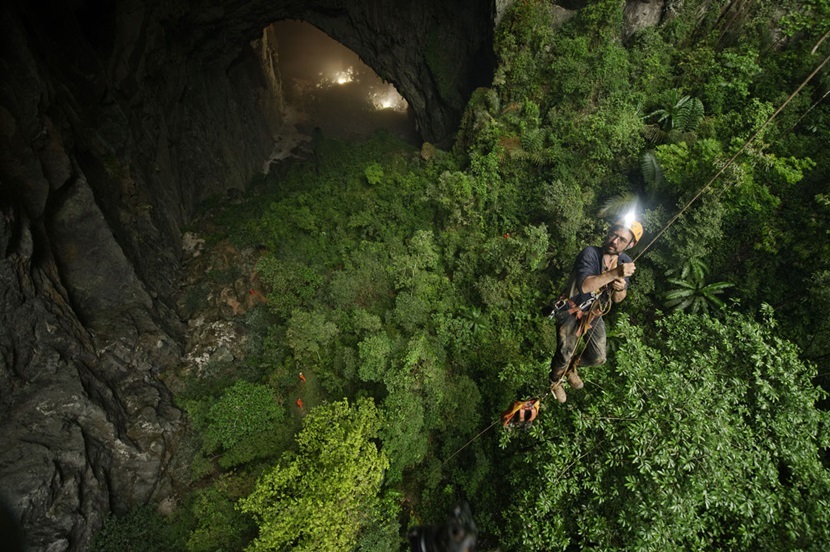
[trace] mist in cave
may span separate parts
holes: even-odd
[[[288,150],[309,139],[314,129],[319,128],[325,136],[347,140],[362,140],[382,129],[414,145],[420,145],[420,139],[415,127],[414,117],[408,104],[391,83],[384,81],[353,52],[312,25],[301,21],[285,20],[272,24],[278,41],[279,63],[285,102],[285,135],[278,137],[273,160],[288,156]]]

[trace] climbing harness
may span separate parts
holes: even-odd
[[[613,303],[609,296],[606,300],[602,300],[602,295],[607,293],[607,286],[603,286],[601,289],[594,293],[590,299],[585,301],[583,305],[587,303],[588,311],[579,310],[575,315],[580,323],[576,333],[577,339],[586,334],[586,336],[580,350],[580,339],[578,339],[575,350],[579,349],[578,354],[574,354],[559,379],[551,384],[551,390],[562,383],[568,376],[571,373],[575,371],[583,354],[587,348],[593,333],[594,328],[592,322],[597,318],[609,314]],[[542,396],[547,396],[547,392]]]

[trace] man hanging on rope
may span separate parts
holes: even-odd
[[[551,362],[551,391],[560,403],[566,402],[567,397],[562,385],[565,378],[573,389],[582,389],[583,383],[577,372],[577,364],[588,366],[603,364],[606,358],[606,332],[602,314],[607,313],[612,303],[618,303],[626,297],[630,277],[636,268],[631,258],[623,252],[637,243],[643,234],[643,227],[631,215],[613,224],[601,247],[591,246],[586,248],[577,256],[571,276],[568,295],[561,298],[554,307],[551,317],[555,317],[557,332],[557,350]],[[581,354],[575,354],[581,338],[585,339],[585,348]]]

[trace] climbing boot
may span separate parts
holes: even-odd
[[[583,388],[584,384],[577,372],[576,368],[574,368],[567,374],[567,380],[572,388],[578,390]]]
[[[567,399],[566,394],[561,384],[562,383],[553,383],[551,387],[551,391],[554,396],[559,403],[565,403]]]

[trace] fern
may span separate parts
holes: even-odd
[[[532,164],[536,166],[542,166],[550,164],[551,160],[551,154],[547,151],[540,151],[538,152],[533,152],[529,154],[529,158]]]
[[[530,155],[524,150],[520,148],[516,149],[510,149],[506,150],[509,157],[514,160],[518,161],[522,161],[528,159]]]
[[[545,134],[545,130],[540,128],[538,129],[528,130],[522,133],[521,139],[522,147],[531,154],[540,152],[544,148]]]
[[[643,135],[647,142],[651,144],[660,144],[666,142],[666,132],[657,124],[649,124],[644,126],[642,131]]]
[[[663,182],[663,175],[662,170],[656,157],[653,150],[646,150],[641,157],[641,168],[644,180],[649,187],[655,187],[661,185]]]
[[[700,124],[704,116],[704,107],[702,102],[698,98],[694,98],[688,95],[681,97],[677,90],[672,90],[669,94],[665,107],[656,110],[648,114],[644,119],[656,118],[655,124],[663,130],[675,130],[681,132],[685,132],[694,131]]]
[[[691,98],[687,96],[683,98],[684,101],[676,106],[676,112],[672,119],[672,128],[682,131],[694,131],[700,124],[704,115],[704,107],[701,101],[697,98]]]

